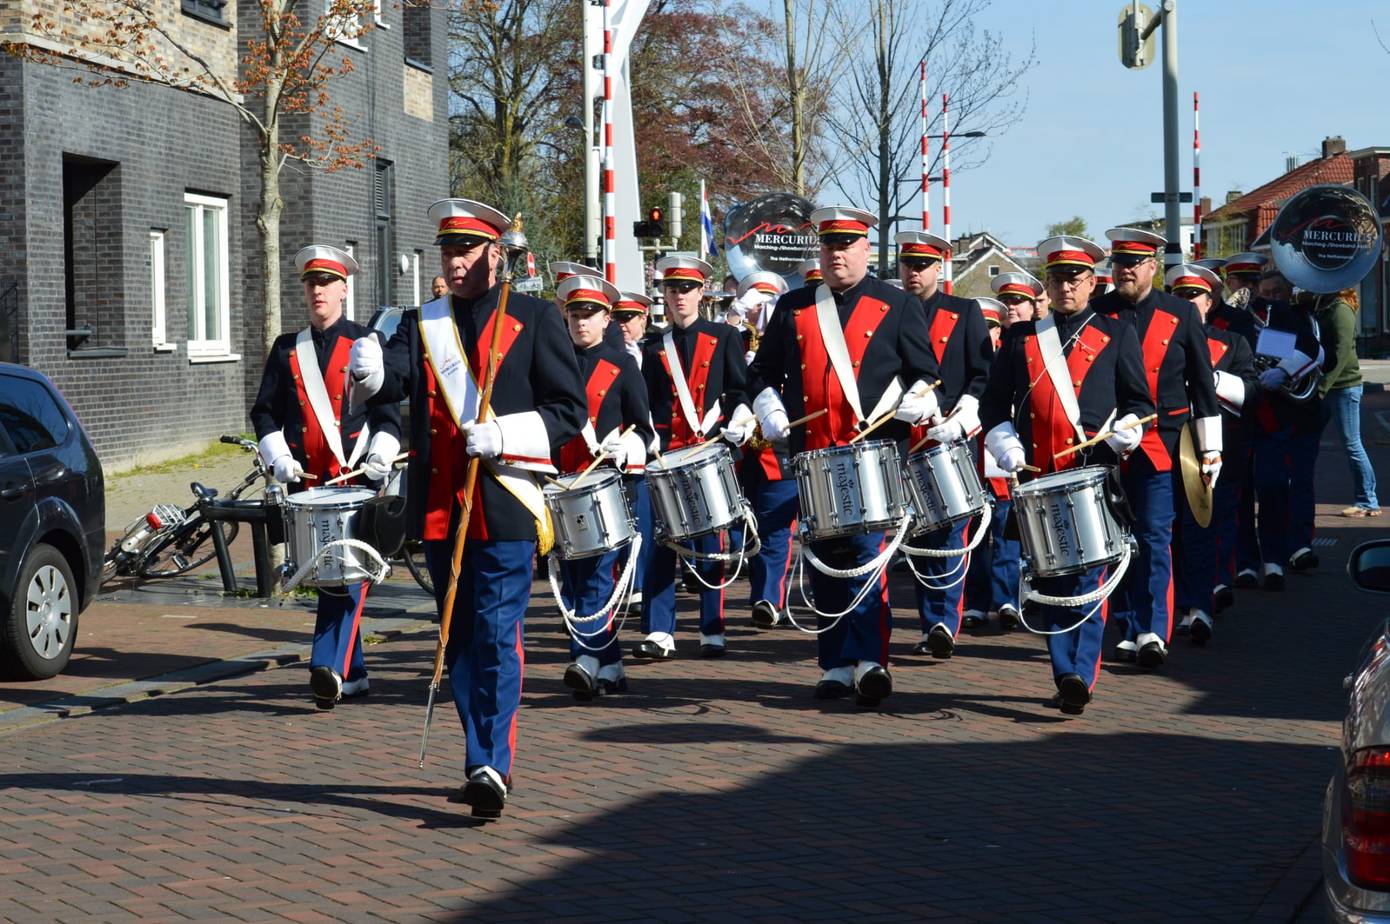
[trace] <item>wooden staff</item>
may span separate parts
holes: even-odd
[[[1067,448],[1054,454],[1054,460],[1059,460],[1075,453],[1094,446],[1103,441],[1120,429],[1132,429],[1136,427],[1141,427],[1157,418],[1157,414],[1155,413],[1098,435],[1081,443]]]
[[[360,474],[365,470],[365,465],[358,468],[344,473],[336,477],[325,482],[323,486],[332,486],[348,480]],[[410,454],[409,452],[402,452],[388,461],[390,465],[408,458]]]
[[[573,490],[610,454],[605,450],[601,450],[586,468],[581,471],[568,485],[566,490]],[[620,438],[624,437],[631,433],[635,428],[635,424],[629,426],[620,434]]]
[[[461,513],[451,560],[449,581],[440,620],[440,625],[427,701],[427,707],[418,766],[423,769],[435,699],[442,676],[444,659],[458,588],[458,582],[472,510],[472,504],[482,458],[473,456],[469,458],[461,504]],[[513,273],[513,260],[525,252],[525,238],[521,236],[522,224],[519,213],[513,220],[510,230],[519,240],[520,247],[513,254],[504,237],[503,245],[507,247],[501,290],[494,318],[482,387],[475,423],[485,422],[488,417],[495,383],[502,330],[505,323]]]

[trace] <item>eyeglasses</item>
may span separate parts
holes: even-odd
[[[1171,293],[1177,297],[1189,300],[1193,300],[1201,296],[1211,294],[1204,290],[1196,288],[1184,288],[1175,290]]]
[[[1032,305],[1034,300],[1019,294],[1013,295],[1004,295],[999,297],[1000,302],[1008,306],[1012,306],[1026,303]]]
[[[1092,273],[1087,272],[1074,275],[1048,274],[1046,278],[1047,284],[1056,286],[1059,288],[1075,288],[1080,286],[1082,282],[1092,277]]]
[[[899,265],[915,272],[921,272],[941,262],[933,259],[917,258],[899,258]]]

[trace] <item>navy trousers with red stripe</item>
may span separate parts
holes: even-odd
[[[560,562],[562,596],[565,606],[575,611],[576,618],[580,620],[598,613],[611,596],[616,584],[615,573],[623,550],[613,549],[600,555]],[[597,658],[602,667],[622,660],[616,631],[617,613],[610,613],[606,620],[579,621],[575,627],[579,640],[571,636],[570,658],[575,659],[587,654]]]
[[[818,661],[821,668],[827,670],[867,660],[886,665],[891,631],[891,618],[885,573],[852,611],[839,620],[833,628],[818,635]],[[884,542],[883,533],[872,534],[821,541],[812,544],[812,550],[827,566],[840,570],[848,570],[867,563],[881,552]],[[854,596],[864,585],[865,577],[846,579],[827,576],[807,562],[815,608],[820,612],[834,614],[846,609]],[[823,628],[831,622],[821,616],[818,627]]]
[[[960,557],[947,558],[920,556],[912,560],[918,572],[934,586],[926,588],[919,579],[913,582],[923,634],[937,625],[944,625],[954,637],[958,635],[963,614],[963,600],[967,563]],[[961,522],[911,539],[911,544],[920,548],[943,549],[961,549],[965,543],[965,532],[970,520]],[[976,528],[985,528],[983,523]]]
[[[1124,627],[1126,640],[1135,641],[1140,634],[1154,633],[1167,644],[1172,628],[1172,571],[1171,548],[1174,517],[1174,472],[1157,472],[1142,451],[1131,457],[1122,474],[1122,482],[1135,516],[1134,534],[1139,549],[1112,600],[1112,612]]]
[[[641,616],[641,629],[644,634],[662,632],[674,635],[676,630],[676,590],[677,558],[675,552],[663,545],[653,549],[643,587],[643,598]],[[700,585],[700,630],[703,635],[723,634],[724,630],[723,603],[723,590]],[[721,535],[710,534],[682,543],[697,552],[707,554],[724,551]],[[722,562],[704,561],[695,565],[705,582],[716,586],[724,582],[724,567]]]
[[[786,605],[787,579],[791,563],[791,538],[799,507],[797,485],[794,479],[769,480],[759,466],[757,473],[746,481],[744,487],[755,514],[761,549],[748,563],[750,586],[749,606],[759,601],[769,601],[779,610]]]
[[[999,610],[1004,604],[1018,608],[1021,545],[1019,540],[1005,536],[1005,527],[1012,504],[1012,499],[1005,497],[997,500],[988,527],[991,534],[973,551],[965,588],[965,608],[985,613]]]
[[[524,661],[524,616],[529,600],[536,543],[532,541],[469,540],[465,549],[445,656],[454,702],[466,735],[466,773],[487,765],[509,780],[514,758],[517,713],[521,699]],[[437,606],[441,611],[449,582],[453,540],[424,541],[427,564],[436,592]]]
[[[1078,607],[1063,607],[1052,605],[1037,606],[1043,629],[1053,631],[1067,628],[1080,620],[1083,614],[1090,614],[1086,621],[1072,631],[1046,637],[1055,682],[1067,674],[1078,674],[1092,689],[1098,677],[1107,611],[1106,602]],[[1033,579],[1034,590],[1051,596],[1066,597],[1082,596],[1098,589],[1105,572],[1104,568],[1094,568],[1082,574]]]
[[[358,609],[362,601],[364,583],[359,582],[347,587],[319,588],[316,619],[310,662],[311,669],[322,666],[330,667],[344,680],[356,680],[367,675],[363,657]]]
[[[1240,474],[1243,463],[1238,458],[1228,471],[1224,465],[1213,493],[1213,510],[1210,524],[1206,527],[1197,525],[1184,496],[1177,499],[1180,514],[1173,543],[1174,557],[1179,563],[1174,575],[1174,602],[1176,608],[1198,608],[1210,614],[1212,610],[1212,592],[1217,584],[1233,585],[1236,556],[1237,521],[1242,490]]]

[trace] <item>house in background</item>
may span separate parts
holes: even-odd
[[[1001,273],[1014,272],[1031,272],[1023,256],[1014,254],[1012,250],[986,231],[960,237],[952,241],[952,282],[953,294],[964,298],[993,297],[991,285],[993,278]]]
[[[230,105],[196,93],[136,82],[125,88],[74,85],[72,70],[0,53],[0,358],[36,367],[54,380],[81,418],[108,471],[197,450],[224,432],[242,430],[264,364],[261,243],[255,224],[260,173],[251,134]],[[291,259],[307,243],[329,243],[353,251],[364,271],[353,280],[348,311],[364,322],[378,304],[417,304],[435,270],[428,203],[447,195],[446,14],[441,5],[381,4],[375,29],[338,43],[355,68],[329,85],[333,102],[343,108],[356,134],[374,141],[378,155],[362,167],[329,174],[289,167],[280,175],[285,208],[281,223],[282,331],[293,331],[304,324],[303,294]],[[217,0],[179,0],[166,5],[182,40],[227,79],[238,75],[250,29],[260,28],[252,5]],[[44,39],[28,31],[42,0],[20,0],[0,8],[0,38],[44,47]],[[324,0],[302,0],[305,22],[320,15]],[[290,138],[313,128],[302,114],[285,129]]]

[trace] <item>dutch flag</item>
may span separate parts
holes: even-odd
[[[700,190],[701,197],[700,214],[701,242],[701,257],[710,256],[717,257],[719,253],[716,241],[716,236],[706,192],[705,183],[701,179]]]

